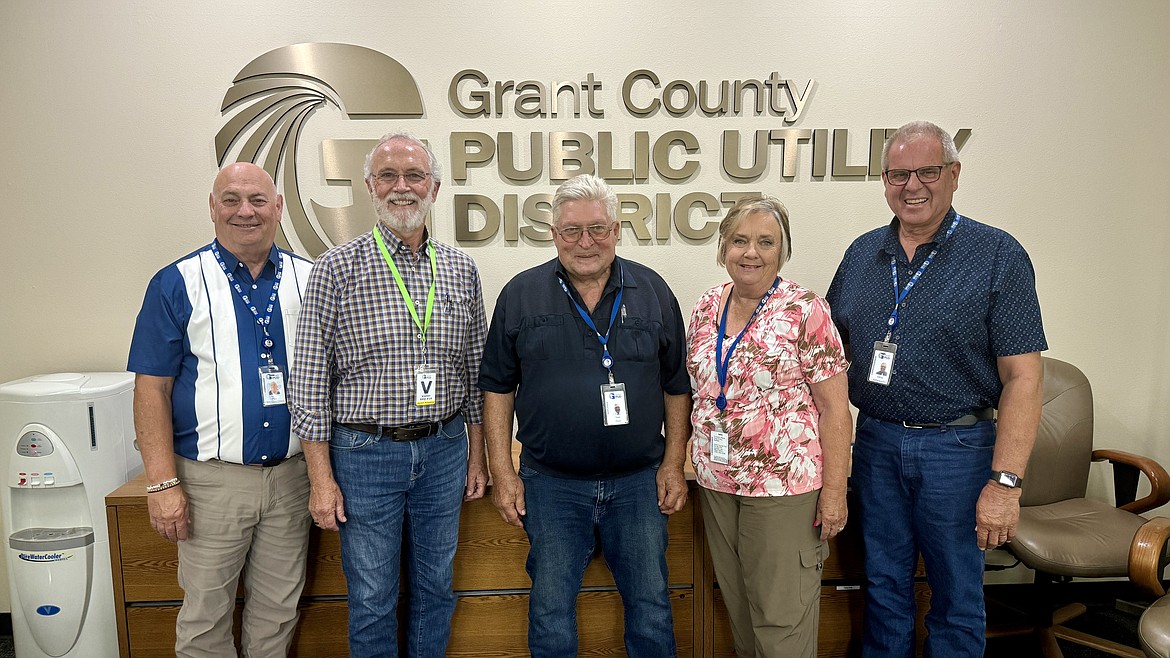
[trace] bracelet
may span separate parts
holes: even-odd
[[[147,494],[160,492],[174,487],[180,485],[180,480],[177,476],[156,484],[147,485],[145,488]]]

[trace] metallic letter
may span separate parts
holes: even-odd
[[[699,143],[692,133],[681,131],[671,131],[664,134],[656,140],[653,149],[653,160],[656,171],[665,178],[675,181],[682,181],[694,176],[699,169],[699,163],[695,161],[687,161],[677,170],[670,165],[670,149],[676,144],[681,145],[687,153],[696,153],[699,149]]]
[[[448,94],[449,102],[457,112],[466,117],[488,116],[490,112],[490,92],[482,88],[487,85],[488,80],[482,72],[472,69],[466,69],[455,75],[450,84]],[[472,79],[480,83],[481,89],[472,91],[468,94],[468,98],[478,103],[470,107],[463,105],[460,100],[458,93],[459,84],[466,79]]]
[[[630,73],[623,82],[622,93],[623,102],[628,111],[636,116],[644,117],[652,115],[659,109],[660,101],[655,97],[650,104],[645,107],[639,107],[634,104],[630,94],[633,84],[637,81],[641,79],[649,80],[655,88],[659,88],[659,78],[652,72],[645,69],[640,69]]]
[[[650,217],[652,209],[649,198],[640,194],[618,194],[617,221],[621,224],[628,224],[639,241],[649,241],[651,237],[645,221]],[[632,205],[633,209],[627,210],[626,208]]]
[[[580,174],[592,174],[595,170],[595,163],[591,156],[593,152],[593,141],[585,132],[550,132],[549,157],[549,176],[551,181],[563,181]],[[566,167],[566,163],[577,163],[577,167],[573,170]],[[575,144],[575,148],[568,145]]]
[[[718,199],[709,193],[701,192],[685,194],[675,207],[673,215],[675,227],[683,237],[694,240],[703,240],[715,234],[720,220],[709,221],[699,228],[693,228],[689,222],[690,209],[697,205],[704,205],[708,217],[717,217],[722,208]]]
[[[540,176],[543,170],[543,145],[542,134],[538,132],[530,132],[529,169],[521,170],[515,167],[514,138],[514,133],[497,133],[498,151],[498,166],[500,174],[505,178],[515,183],[533,180]]]
[[[742,179],[751,179],[758,178],[764,171],[768,163],[768,146],[769,132],[762,130],[756,131],[753,152],[752,164],[749,169],[742,167],[739,162],[740,148],[740,135],[738,130],[724,130],[723,135],[723,151],[722,155],[723,169],[730,177]]]
[[[867,172],[867,165],[848,165],[848,129],[834,129],[833,134],[832,176],[836,177],[857,176],[865,176]]]
[[[475,194],[455,194],[454,199],[454,210],[455,236],[457,242],[482,241],[492,238],[500,227],[500,211],[497,205],[487,196]],[[485,222],[483,228],[476,230],[471,230],[471,211],[473,207],[478,208],[483,214]]]
[[[492,160],[496,147],[494,140],[487,133],[475,132],[451,132],[450,137],[450,143],[452,178],[457,181],[465,181],[467,177],[467,164],[479,165],[488,163]],[[470,152],[466,149],[469,145],[477,148]]]

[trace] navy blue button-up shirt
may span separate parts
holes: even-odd
[[[850,346],[852,359],[849,375],[850,400],[863,414],[886,420],[921,422],[947,422],[978,409],[997,406],[1002,389],[996,358],[1047,350],[1031,261],[1022,246],[1006,232],[962,216],[950,239],[945,236],[956,214],[952,207],[931,242],[918,246],[913,261],[908,261],[898,239],[898,220],[860,236],[847,250],[826,296],[843,340]],[[889,259],[895,258],[900,292],[935,246],[939,252],[898,309],[898,323],[890,340],[898,345],[889,386],[868,382],[874,342],[884,339],[896,298]]]
[[[602,365],[602,348],[595,332],[586,325],[558,281],[563,277],[578,303],[582,303],[557,258],[516,275],[501,291],[492,317],[478,379],[481,390],[498,393],[516,393],[517,438],[523,446],[521,463],[549,475],[574,478],[609,478],[631,473],[656,465],[663,457],[664,392],[673,395],[690,394],[690,381],[685,365],[685,330],[678,302],[664,280],[650,268],[616,257],[604,293],[589,316],[602,334],[606,332],[624,268],[624,290],[619,311],[608,340],[616,382],[625,384],[630,424],[605,427],[600,386],[608,383],[607,371]]]

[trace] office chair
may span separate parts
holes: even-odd
[[[1087,610],[1081,603],[1055,607],[1058,586],[1074,578],[1113,578],[1130,576],[1131,553],[1155,570],[1154,581],[1165,563],[1165,536],[1159,541],[1162,518],[1148,523],[1140,514],[1170,502],[1170,474],[1153,460],[1117,450],[1093,450],[1093,398],[1089,382],[1079,368],[1055,359],[1043,358],[1043,409],[1037,440],[1027,468],[1017,535],[1005,548],[1034,572],[1039,607],[1029,615],[1036,624],[1029,630],[1035,633],[1045,658],[1062,657],[1056,637],[1120,656],[1145,657],[1135,649],[1069,628],[1062,625]],[[1086,498],[1090,463],[1109,460],[1113,466],[1116,505]],[[1139,476],[1144,474],[1152,491],[1141,499],[1136,499]],[[1145,588],[1153,591],[1147,574]]]

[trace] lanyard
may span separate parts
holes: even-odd
[[[257,308],[228,267],[222,257],[217,240],[213,240],[211,247],[212,252],[217,262],[236,292],[252,313],[264,334],[263,345],[268,351],[267,360],[270,366],[274,364],[271,351],[274,346],[274,342],[270,336],[268,331],[278,294],[279,287],[282,275],[283,258],[278,255],[275,277],[270,297],[263,318]]]
[[[601,362],[602,366],[607,369],[610,383],[613,384],[615,380],[612,371],[613,361],[607,345],[612,328],[621,305],[624,289],[624,269],[619,263],[619,288],[612,309],[608,328],[604,335],[600,333],[591,317],[586,311],[573,297],[563,279],[558,276],[558,280],[565,293],[585,323],[595,334],[603,349],[603,354]]]
[[[431,266],[431,281],[427,297],[424,321],[420,321],[414,303],[406,287],[399,271],[393,261],[392,257],[381,236],[379,230],[376,225],[373,230],[373,235],[385,261],[388,265],[412,319],[419,331],[416,337],[424,343],[432,315],[436,285],[437,273],[436,260],[433,245],[428,245],[427,249]]]
[[[725,356],[721,356],[723,352],[723,341],[731,299],[730,292],[718,326],[716,342],[716,357],[715,361],[717,378],[720,388],[720,392],[716,400],[716,406],[721,411],[725,409],[728,403],[725,394],[729,364],[734,350],[770,297],[777,290],[780,280],[778,275],[772,286],[764,295],[738,335],[732,341]],[[735,288],[733,283],[732,292]]]
[[[892,333],[899,323],[899,307],[926,269],[932,262],[938,251],[940,243],[929,254],[915,273],[910,279],[903,290],[899,293],[899,285],[896,261],[896,256],[891,256],[890,260],[895,300],[895,304],[887,324],[889,328],[885,337],[887,344],[891,339]],[[944,243],[950,238],[959,223],[961,216],[956,213],[955,217],[942,241]]]

